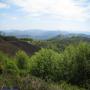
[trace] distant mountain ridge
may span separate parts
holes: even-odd
[[[60,36],[66,38],[64,37],[68,38],[66,37],[78,36],[90,38],[90,33],[89,32],[87,33],[74,33],[63,31],[55,30],[57,31],[48,30],[44,31],[46,30],[3,30],[0,32],[2,32],[7,36],[14,36],[18,38],[31,38],[39,40],[44,40],[51,39],[57,37],[61,38],[60,37]]]
[[[16,30],[10,30],[8,31],[1,31],[7,36],[14,36],[18,38],[28,38],[39,39],[43,40],[47,39],[52,38],[60,34],[60,31],[51,31],[37,30],[22,30],[24,31]]]

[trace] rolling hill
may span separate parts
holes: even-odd
[[[0,50],[6,53],[8,53],[12,55],[14,55],[19,49],[23,50],[29,55],[35,54],[33,53],[37,51],[41,48],[49,48],[59,52],[65,49],[68,45],[73,44],[78,44],[78,43],[83,41],[86,42],[90,42],[90,35],[84,34],[76,34],[64,33],[64,32],[60,34],[56,36],[53,36],[54,34],[54,32],[47,32],[47,35],[51,34],[52,33],[53,33],[52,35],[53,37],[50,39],[46,40],[42,40],[43,34],[42,35],[40,40],[36,40],[35,38],[35,40],[28,37],[23,37],[23,35],[20,39],[20,36],[18,39],[13,36],[10,35],[14,35],[12,34],[9,35],[11,36],[1,36],[0,39]],[[33,35],[34,35],[33,31],[32,34]],[[18,36],[20,34],[19,32]],[[38,35],[40,34],[41,35],[39,32]],[[10,33],[9,31],[8,33]],[[56,33],[58,34],[58,32]],[[39,37],[40,39],[40,36]]]
[[[22,50],[24,51],[29,55],[35,54],[33,53],[37,51],[40,49],[39,47],[26,42],[20,40],[14,37],[10,37],[0,36],[0,51],[1,51],[9,55],[15,55],[16,52],[21,49]]]
[[[49,48],[59,52],[64,50],[68,45],[73,44],[77,45],[78,43],[83,42],[89,42],[90,44],[90,35],[82,34],[61,34],[57,36],[47,40],[42,41],[42,40],[37,41],[33,41],[31,42],[35,45],[37,45],[44,48]]]

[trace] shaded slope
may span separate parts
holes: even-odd
[[[22,50],[23,50],[29,55],[35,54],[33,53],[37,51],[40,49],[40,48],[36,46],[26,42],[22,41],[10,41],[8,42],[15,46]]]
[[[40,48],[36,46],[23,41],[20,41],[19,39],[7,37],[0,37],[0,51],[1,51],[9,55],[15,55],[16,52],[21,49],[21,50],[25,51],[28,55],[31,55],[38,51]]]

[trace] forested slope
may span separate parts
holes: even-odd
[[[64,45],[66,45],[61,51],[57,45],[57,43],[59,44],[63,44],[61,43],[52,42],[52,40],[48,41],[38,41],[26,39],[19,39],[12,37],[1,37],[0,40],[0,46],[1,44],[0,51],[0,89],[3,90],[15,90],[13,89],[20,90],[90,90],[90,42],[85,40],[86,41],[77,41],[80,40],[77,38],[76,44],[74,43],[69,43],[68,46],[64,41]],[[47,45],[49,45],[49,47],[45,46],[43,49],[43,46],[46,42]],[[55,46],[57,49],[57,50],[54,48]],[[13,51],[13,52],[10,52],[10,50]],[[12,55],[13,53],[14,52],[14,56]],[[40,48],[42,49],[38,48],[38,47],[42,47]],[[32,52],[31,50],[33,50],[33,54]],[[28,52],[27,50],[28,48]]]

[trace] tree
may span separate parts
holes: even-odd
[[[79,84],[84,84],[88,81],[86,80],[90,80],[89,73],[90,75],[90,47],[89,43],[85,43],[81,42],[80,44],[76,46],[77,45],[73,46],[75,45],[70,45],[64,52],[64,61],[65,61],[68,63],[64,66],[66,67],[66,71],[65,72],[67,71],[66,77],[68,77],[65,79],[72,83],[77,84],[81,85]]]
[[[29,57],[24,51],[20,50],[16,53],[17,64],[18,68],[23,71],[28,72],[29,70]]]
[[[48,49],[41,49],[40,51],[35,54],[37,55],[32,56],[31,61],[32,59],[31,65],[31,69],[30,69],[32,74],[36,76],[43,78],[41,79],[50,80],[48,79],[52,80],[55,80],[57,78],[57,74],[54,72],[57,72],[58,68],[58,63],[59,57],[60,57],[58,53],[53,51],[54,50]]]

